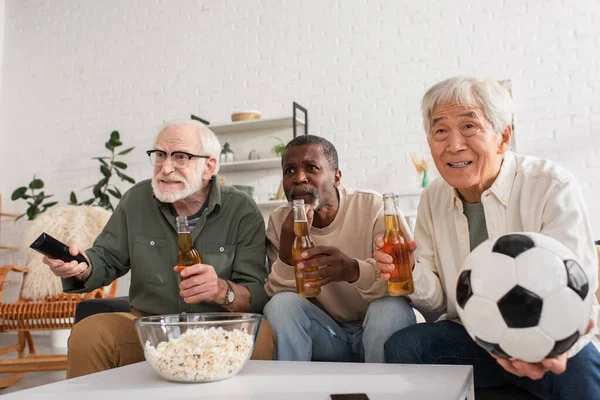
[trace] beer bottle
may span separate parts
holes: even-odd
[[[179,250],[177,264],[177,272],[180,273],[184,268],[201,263],[200,253],[194,247],[192,237],[187,220],[187,216],[179,215],[176,218],[178,237],[178,242]],[[180,279],[186,279],[180,276]]]
[[[414,292],[414,285],[412,277],[412,267],[410,261],[410,254],[407,240],[400,228],[400,217],[395,202],[395,195],[387,192],[384,196],[384,217],[385,231],[383,239],[384,243],[382,250],[385,253],[391,255],[393,259],[394,269],[390,274],[390,278],[388,281],[388,291],[391,296],[398,296],[410,294]]]
[[[297,265],[300,261],[300,256],[303,251],[315,247],[315,244],[309,234],[309,226],[303,199],[298,200],[293,200],[294,224],[294,230],[295,238],[292,247],[292,257],[294,265],[294,273],[297,274]],[[315,282],[317,279],[304,280],[306,279],[296,277],[297,294],[305,298],[317,296],[321,291],[320,287],[315,287],[307,288],[304,286],[305,282]],[[311,272],[318,270],[319,268],[315,267],[308,270]]]

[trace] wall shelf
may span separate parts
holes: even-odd
[[[268,158],[266,159],[253,160],[243,161],[238,161],[220,164],[220,168],[219,173],[225,172],[240,171],[256,170],[260,169],[281,168],[281,158]]]
[[[422,192],[423,189],[419,189],[421,188],[417,189],[412,189],[395,192],[396,195],[400,197],[420,196]]]
[[[266,209],[273,209],[278,207],[282,205],[288,204],[287,200],[272,200],[274,201],[258,202],[257,204],[259,208]]]
[[[293,124],[293,116],[284,117],[235,122],[231,123],[214,125],[209,125],[209,128],[216,134],[241,133],[248,133],[259,130],[290,128]],[[297,126],[304,126],[304,122],[298,118],[296,118]]]

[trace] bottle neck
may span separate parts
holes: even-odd
[[[293,205],[294,219],[295,222],[307,222],[307,217],[305,208],[304,203],[303,201],[294,201]]]
[[[308,221],[303,201],[294,201],[293,205],[294,217],[294,232],[296,237],[308,236],[309,232]]]
[[[177,232],[180,233],[190,233],[190,231],[188,221],[186,216],[177,216],[176,218]]]
[[[395,198],[392,196],[384,196],[384,217],[385,231],[387,232],[396,231],[400,230],[399,223],[398,211],[395,204]]]

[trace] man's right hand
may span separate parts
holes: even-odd
[[[67,278],[74,277],[80,280],[85,280],[91,273],[91,263],[88,257],[85,253],[76,243],[69,244],[69,251],[72,256],[82,254],[85,258],[88,264],[83,263],[79,263],[76,261],[72,261],[68,263],[63,262],[62,260],[54,259],[44,256],[42,260],[45,264],[49,266],[52,272],[57,276],[63,278]]]
[[[294,230],[294,213],[292,208],[282,225],[279,250],[279,256],[280,260],[289,265],[293,265],[292,254],[292,248],[295,237]],[[305,209],[309,227],[312,226],[314,211],[309,205],[305,204]]]
[[[392,256],[385,253],[381,250],[384,244],[382,237],[378,237],[375,241],[375,245],[377,248],[374,253],[373,256],[376,261],[375,265],[379,272],[379,277],[383,280],[387,280],[390,278],[390,274],[394,269],[393,260]],[[414,267],[415,263],[414,256],[414,252],[417,247],[416,241],[410,241],[408,242],[410,254],[410,264]]]

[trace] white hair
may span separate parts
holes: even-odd
[[[484,115],[492,125],[496,133],[501,133],[511,124],[513,111],[513,102],[508,90],[491,78],[468,76],[450,78],[434,85],[424,95],[421,108],[425,132],[429,135],[431,127],[431,116],[433,111],[438,105],[449,104],[457,104],[472,107],[481,107]]]
[[[221,150],[221,146],[219,141],[215,134],[209,128],[209,127],[197,120],[185,119],[178,120],[173,120],[165,123],[161,127],[153,142],[153,146],[155,147],[162,133],[169,128],[184,126],[194,129],[199,138],[203,149],[203,154],[216,158],[215,176],[218,172],[220,167],[219,158]]]

